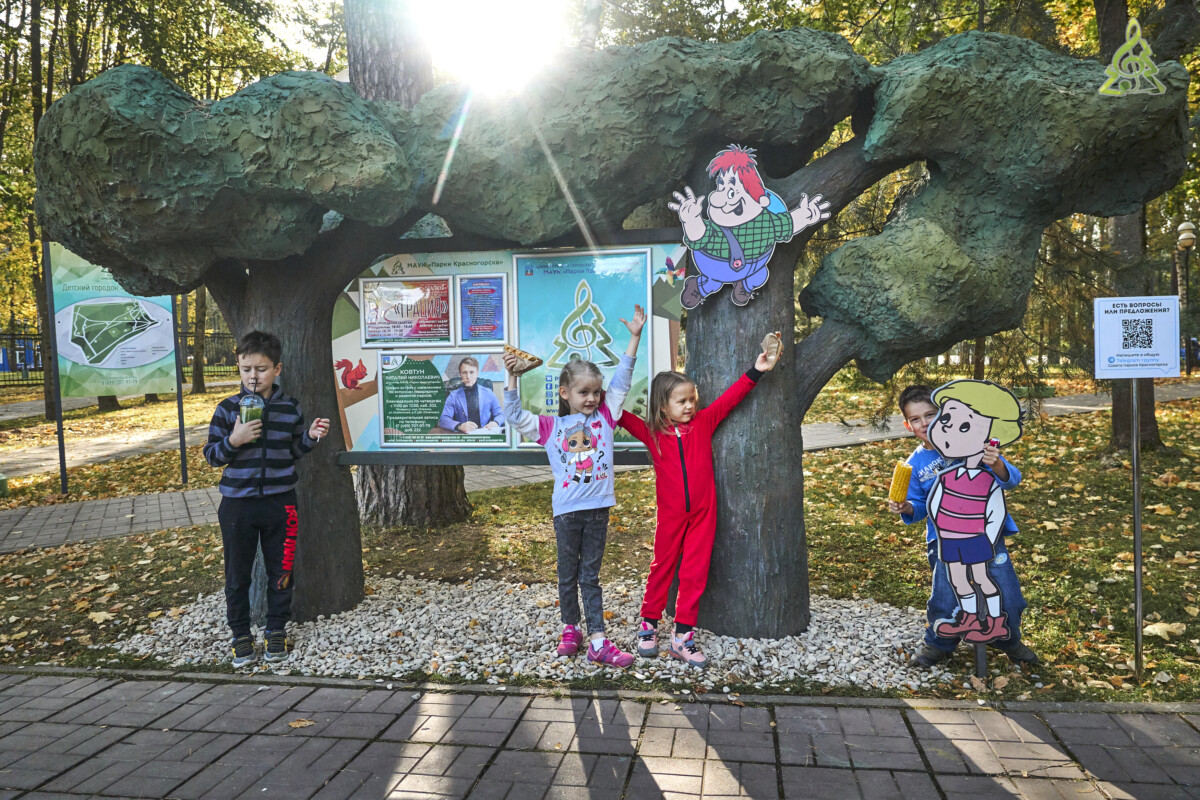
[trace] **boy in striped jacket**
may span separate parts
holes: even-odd
[[[274,334],[253,331],[240,338],[236,351],[241,386],[238,393],[221,401],[214,412],[204,453],[209,465],[225,468],[218,486],[222,497],[218,513],[223,538],[227,619],[232,632],[232,666],[241,668],[258,660],[250,627],[249,591],[254,558],[261,543],[268,577],[268,611],[263,654],[268,662],[281,662],[289,657],[285,626],[290,614],[293,587],[292,574],[298,528],[295,461],[310,450],[329,430],[329,419],[317,418],[306,428],[298,400],[284,394],[276,382],[281,371],[282,344]],[[242,418],[242,401],[255,393],[262,399],[261,418]]]

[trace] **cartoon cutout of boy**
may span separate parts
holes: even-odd
[[[561,445],[564,452],[566,461],[575,465],[574,473],[568,481],[564,481],[564,487],[570,482],[581,482],[586,484],[591,482],[597,459],[603,454],[596,451],[599,444],[598,437],[588,432],[584,424],[580,423],[569,428],[565,433]]]
[[[1019,402],[1008,390],[988,381],[954,380],[933,391],[932,399],[940,413],[927,432],[930,443],[951,464],[938,475],[928,500],[928,513],[936,531],[940,559],[947,565],[950,581],[960,603],[953,620],[939,620],[934,626],[935,634],[944,638],[961,637],[965,642],[980,644],[1010,637],[1006,614],[1002,611],[1000,590],[988,574],[987,565],[994,557],[994,547],[1002,532],[1007,514],[1004,493],[988,468],[999,462],[998,448],[1016,441],[1022,434]]]
[[[726,284],[733,284],[732,302],[739,307],[746,306],[769,277],[767,266],[777,242],[785,242],[804,229],[830,217],[830,203],[819,194],[812,197],[802,193],[799,205],[790,212],[778,197],[766,189],[758,172],[753,149],[732,144],[715,156],[706,169],[717,185],[709,195],[708,220],[701,217],[704,198],[697,198],[690,187],[685,187],[685,194],[673,193],[675,201],[667,206],[678,214],[684,233],[684,243],[690,250],[698,275],[686,278],[680,301],[685,309],[694,309],[709,295],[720,290]]]

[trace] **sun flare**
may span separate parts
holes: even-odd
[[[559,0],[461,0],[451,3],[426,2],[414,3],[414,20],[428,44],[436,68],[471,86],[475,90],[493,94],[515,91],[547,64],[555,52],[563,46],[565,37],[564,3]]]

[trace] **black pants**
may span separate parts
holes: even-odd
[[[282,630],[289,618],[294,583],[292,572],[298,528],[297,498],[294,490],[283,493],[250,498],[222,498],[218,511],[224,549],[225,587],[228,623],[235,637],[250,635],[250,611],[249,594],[253,565],[258,547],[261,543],[268,578],[267,595],[267,630]]]

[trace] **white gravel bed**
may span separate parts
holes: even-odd
[[[908,655],[920,646],[924,628],[923,613],[913,608],[901,609],[869,600],[837,600],[822,596],[812,596],[812,620],[807,633],[776,640],[731,638],[697,630],[697,641],[710,662],[706,670],[692,669],[665,655],[669,619],[660,624],[660,657],[652,660],[638,658],[628,670],[590,664],[582,652],[573,657],[559,657],[555,651],[561,627],[554,584],[521,585],[486,579],[456,585],[411,577],[381,579],[356,609],[314,622],[288,625],[295,648],[289,660],[273,667],[261,663],[245,672],[265,670],[309,676],[399,677],[416,670],[465,681],[498,684],[517,676],[560,682],[627,673],[648,684],[656,680],[713,691],[744,683],[764,690],[802,678],[828,685],[916,689],[954,678],[950,672],[913,669],[907,665]],[[112,646],[120,652],[156,657],[177,667],[227,662],[229,658],[229,633],[226,625],[223,592],[202,595],[175,615],[156,618],[150,631],[131,636]],[[617,581],[604,585],[608,636],[623,649],[633,651],[642,584]]]

